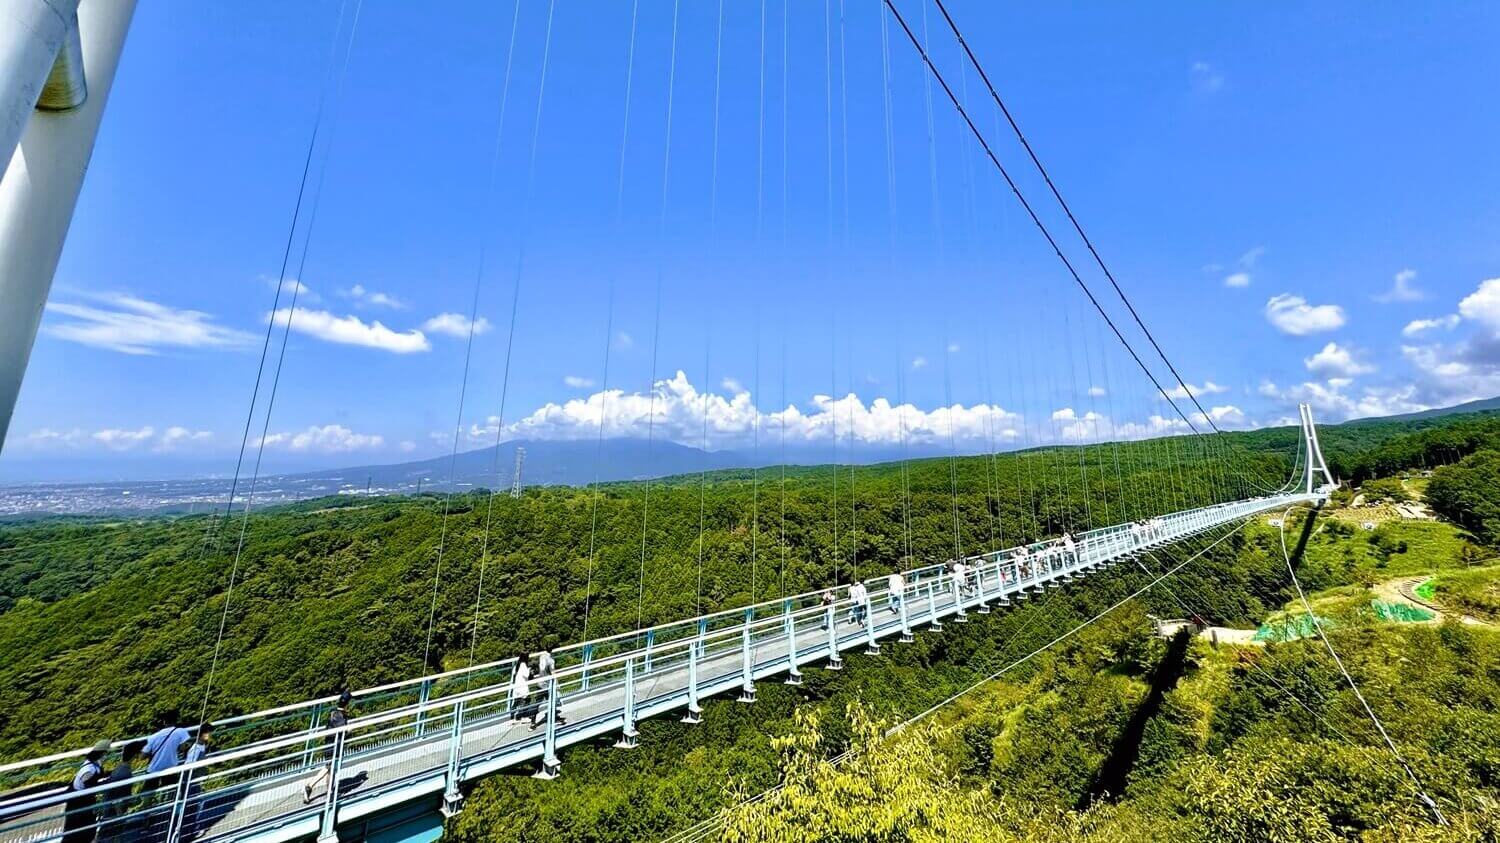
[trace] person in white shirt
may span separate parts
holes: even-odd
[[[868,591],[863,582],[857,580],[849,588],[849,597],[851,604],[850,621],[857,623],[862,622],[867,614]]]
[[[103,760],[112,747],[108,739],[98,741],[87,754],[84,761],[70,783],[69,793],[80,794],[67,798],[64,808],[62,843],[89,843],[95,839],[97,814],[95,807],[98,798],[93,794],[81,793],[102,783],[104,777]]]
[[[179,762],[182,748],[192,737],[191,728],[180,725],[172,725],[176,716],[166,719],[167,724],[148,737],[145,752],[150,758],[147,768],[147,773],[156,773],[176,766]]]
[[[1070,557],[1074,562],[1078,561],[1076,546],[1076,542],[1070,533],[1066,533],[1062,539],[1062,544],[1065,556],[1065,562]]]
[[[538,668],[536,676],[539,694],[542,698],[533,717],[532,728],[537,728],[547,720],[547,708],[545,704],[547,696],[551,692],[552,684],[544,680],[552,676],[556,669],[554,658],[549,650],[543,650],[538,656]],[[562,715],[560,699],[557,704],[556,725],[563,725],[567,722]]]
[[[530,676],[530,669],[526,656],[517,657],[510,689],[512,721],[521,721],[527,714],[527,705],[530,692],[529,680]]]
[[[904,596],[905,581],[903,575],[897,571],[889,575],[887,580],[889,610],[894,614],[899,613]]]

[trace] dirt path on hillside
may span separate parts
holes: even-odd
[[[1402,577],[1377,584],[1373,590],[1377,597],[1388,602],[1398,603],[1427,610],[1434,614],[1434,618],[1418,623],[1433,624],[1441,623],[1445,616],[1454,614],[1437,604],[1418,595],[1415,590],[1430,577],[1424,576]],[[1489,622],[1464,614],[1459,614],[1458,618],[1463,624],[1489,626]]]

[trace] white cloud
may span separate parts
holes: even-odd
[[[88,432],[78,427],[62,430],[44,427],[34,431],[15,441],[19,447],[38,451],[85,448],[89,446],[101,447],[113,451],[128,451],[149,445],[157,452],[168,452],[187,446],[210,442],[213,438],[213,432],[196,430],[178,425],[168,426],[158,434],[156,426],[144,425],[138,428],[106,428]]]
[[[290,301],[290,297],[295,296],[299,305],[304,305],[316,303],[320,300],[319,296],[303,283],[295,279],[284,279],[281,284],[281,295]],[[272,286],[275,286],[273,281]]]
[[[634,339],[631,334],[624,331],[618,331],[614,338],[614,347],[619,350],[626,350],[631,349],[634,345]]]
[[[1405,302],[1416,301],[1425,298],[1425,293],[1410,284],[1417,276],[1417,271],[1408,268],[1397,272],[1393,279],[1393,287],[1385,293],[1374,296],[1374,300],[1381,303]]]
[[[1337,305],[1310,305],[1303,297],[1290,294],[1280,294],[1268,300],[1265,310],[1266,319],[1281,332],[1295,336],[1303,336],[1337,329],[1345,325],[1346,319],[1343,309]]]
[[[475,335],[486,333],[490,328],[490,324],[485,317],[481,316],[471,322],[468,317],[462,314],[449,312],[440,314],[429,319],[421,325],[424,331],[461,338],[468,338],[471,328]]]
[[[1308,371],[1316,375],[1327,378],[1350,378],[1375,371],[1374,366],[1360,360],[1352,348],[1340,346],[1334,342],[1329,342],[1317,353],[1303,360]]]
[[[1340,421],[1355,418],[1392,415],[1429,409],[1433,405],[1420,399],[1418,387],[1409,384],[1398,387],[1365,387],[1357,395],[1345,391],[1353,382],[1346,378],[1333,378],[1325,382],[1308,382],[1284,388],[1270,382],[1263,383],[1259,390],[1261,394],[1289,406],[1304,402],[1312,405],[1317,416],[1321,418]]]
[[[721,382],[721,387],[725,390],[733,394],[737,394],[746,392],[744,385],[738,380],[732,377],[724,377]]]
[[[359,283],[348,289],[340,291],[340,295],[354,300],[356,306],[384,307],[392,309],[405,309],[406,304],[393,296],[382,292],[370,290]]]
[[[213,316],[203,312],[169,307],[126,294],[107,293],[87,295],[98,305],[61,302],[48,302],[46,312],[71,320],[47,324],[42,330],[52,337],[133,355],[150,355],[162,348],[238,349],[250,345],[255,338],[248,333],[216,324]]]
[[[961,351],[960,343],[954,342],[950,342],[946,348],[947,352],[952,353],[957,353]]]
[[[1241,288],[1248,287],[1251,282],[1251,277],[1249,273],[1245,272],[1236,272],[1225,277],[1223,281],[1224,286],[1232,288]]]
[[[277,325],[286,326],[290,318],[292,330],[330,342],[378,349],[402,354],[429,351],[430,346],[423,332],[415,329],[403,332],[394,331],[377,320],[367,324],[357,316],[351,315],[341,317],[322,310],[297,310],[294,317],[290,308],[282,308],[272,314]]]
[[[408,440],[404,440],[399,443],[399,448],[402,453],[410,453],[416,450],[417,445],[414,441]]]
[[[1402,330],[1403,336],[1412,337],[1428,331],[1439,329],[1451,330],[1459,325],[1460,319],[1459,314],[1450,314],[1442,317],[1427,319],[1419,319],[1409,322]]]
[[[1104,397],[1107,393],[1105,388],[1098,386],[1090,386],[1087,393],[1090,397]]]
[[[279,448],[300,452],[339,453],[380,447],[384,441],[382,436],[373,434],[359,434],[337,423],[320,426],[311,426],[300,432],[282,432],[270,434],[255,443],[270,448]]]
[[[1255,246],[1245,252],[1239,259],[1239,264],[1247,270],[1253,268],[1258,261],[1266,252],[1266,247],[1262,246]]]
[[[1167,397],[1180,400],[1199,396],[1223,393],[1228,391],[1228,387],[1217,384],[1212,381],[1205,381],[1201,387],[1187,382],[1185,389],[1183,385],[1174,386],[1166,391]]]
[[[922,356],[916,356],[911,363],[911,368],[914,370],[918,370],[927,366],[928,362],[926,358]]]
[[[1224,77],[1209,63],[1202,61],[1196,61],[1190,67],[1190,81],[1195,91],[1205,94],[1215,93],[1223,87]]]
[[[574,375],[566,375],[563,379],[564,384],[571,388],[586,388],[594,386],[595,382],[591,379],[586,377]]]
[[[92,438],[112,450],[130,450],[150,440],[155,434],[154,428],[148,425],[135,430],[115,429],[105,429],[94,432]]]
[[[1458,311],[1466,319],[1477,322],[1493,331],[1500,333],[1500,278],[1482,281],[1477,290],[1460,301]]]
[[[211,431],[194,431],[184,427],[175,425],[165,429],[156,445],[156,451],[169,451],[174,450],[183,445],[210,441],[214,437]]]

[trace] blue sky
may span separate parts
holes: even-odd
[[[82,475],[230,472],[240,441],[319,95],[328,99],[288,276],[302,283],[264,446],[274,469],[427,457],[472,447],[503,437],[586,438],[605,433],[674,439],[713,448],[855,448],[908,440],[973,449],[1183,429],[1075,287],[936,89],[929,93],[920,61],[874,0],[822,3],[724,2],[696,3],[673,3],[640,0],[630,63],[631,2],[558,2],[549,27],[546,2],[459,3],[439,17],[410,4],[368,0],[361,7],[341,85],[328,57],[349,43],[353,3],[271,1],[250,7],[167,1],[138,10],[0,469],[14,479],[66,464]],[[1206,407],[1225,428],[1278,423],[1303,399],[1326,421],[1404,411],[1500,394],[1500,198],[1500,114],[1484,106],[1500,68],[1493,46],[1500,10],[1484,3],[1404,4],[1001,4],[954,0],[949,7],[1113,271]],[[928,7],[931,52],[1063,247],[1143,355],[1148,348],[1054,205]],[[457,412],[477,277],[478,315],[462,415]],[[904,0],[902,12],[920,30],[923,4]],[[250,444],[259,438],[268,391],[263,388]]]

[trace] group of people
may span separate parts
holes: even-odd
[[[1138,544],[1163,538],[1165,534],[1165,523],[1160,517],[1152,517],[1131,522],[1130,532]]]
[[[143,820],[127,816],[144,805],[145,797],[137,794],[137,787],[129,783],[136,775],[144,758],[146,774],[156,774],[183,764],[191,764],[205,757],[212,747],[214,726],[207,721],[196,726],[184,725],[174,713],[159,718],[159,728],[146,738],[127,742],[120,747],[120,755],[114,766],[106,772],[106,761],[114,746],[112,741],[102,738],[89,751],[68,786],[62,841],[66,843],[89,843],[96,840],[128,841],[144,835]],[[192,833],[198,822],[197,811],[186,818],[186,830]],[[176,783],[179,788],[192,788],[188,793],[197,792],[187,776]],[[103,786],[111,786],[101,792],[93,790]]]
[[[512,722],[530,721],[533,730],[544,724],[548,716],[546,703],[551,686],[550,678],[556,673],[555,660],[550,650],[544,650],[537,654],[537,668],[533,674],[528,658],[524,653],[517,656],[510,689],[511,709]],[[563,725],[567,722],[562,713],[560,698],[554,707],[555,725]]]

